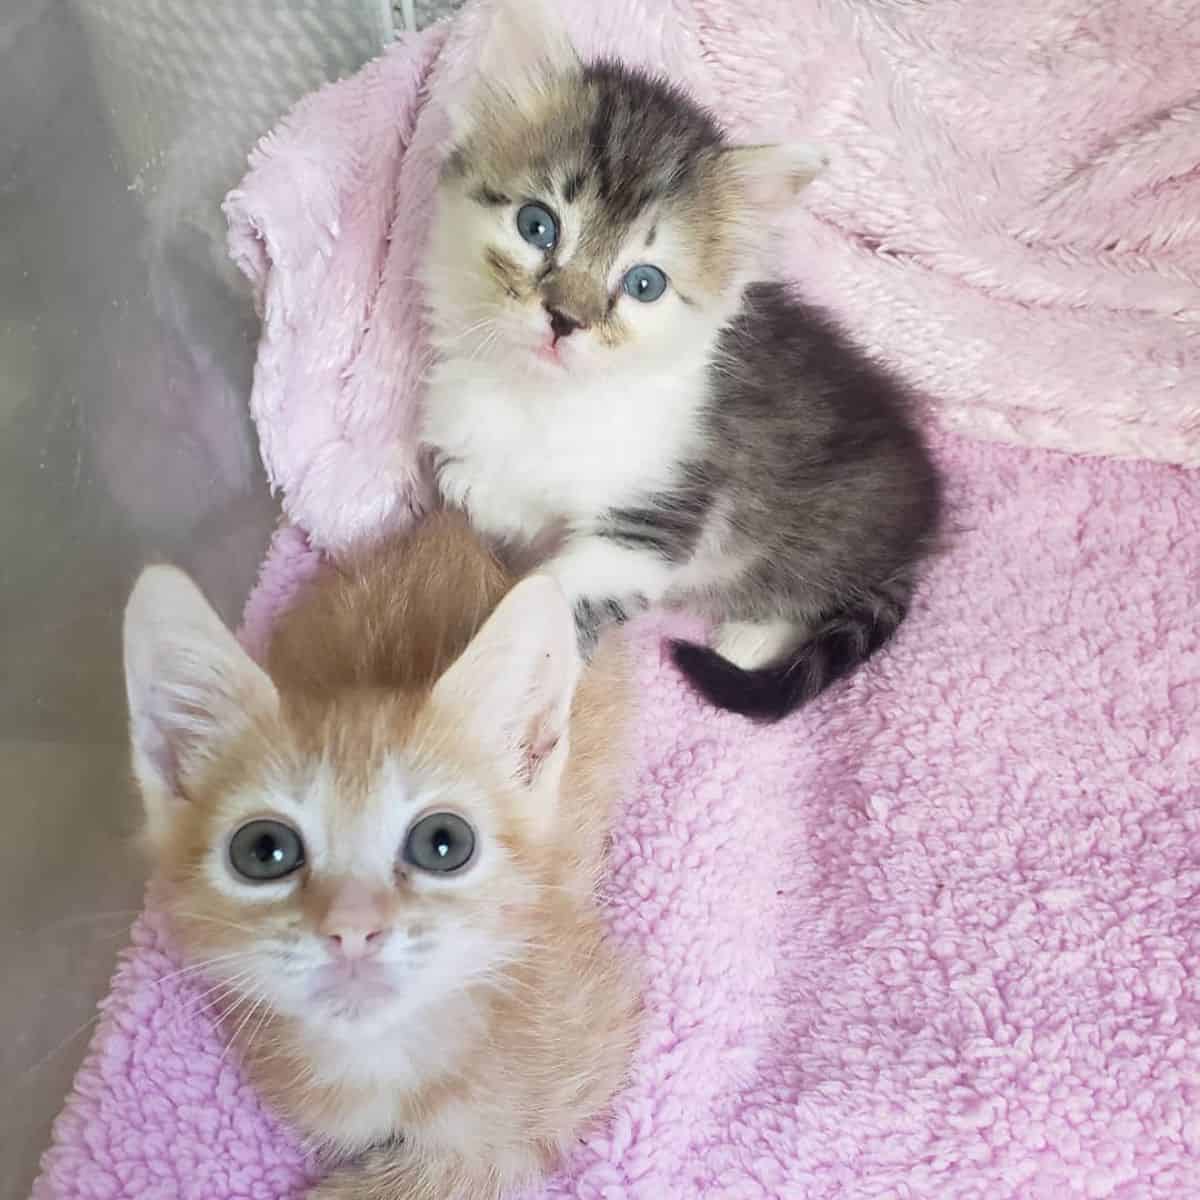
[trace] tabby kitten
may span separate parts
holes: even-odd
[[[125,618],[125,656],[134,762],[175,928],[187,960],[207,966],[252,1079],[270,1103],[319,1145],[341,1157],[362,1152],[361,1161],[336,1169],[311,1195],[328,1200],[491,1200],[549,1168],[608,1103],[626,1070],[634,1027],[635,997],[603,930],[594,897],[620,765],[625,677],[622,662],[606,646],[582,678],[571,612],[554,581],[535,576],[513,586],[459,517],[446,515],[319,583],[279,626],[265,671],[246,655],[187,577],[168,567],[149,568],[133,591]]]
[[[569,595],[586,649],[601,626],[659,604],[694,610],[717,623],[714,649],[678,643],[675,660],[713,702],[760,719],[780,718],[850,671],[890,639],[906,613],[920,560],[930,550],[939,511],[939,481],[901,390],[786,286],[763,281],[772,223],[823,165],[821,152],[799,145],[732,146],[713,117],[668,82],[611,60],[581,64],[557,29],[552,8],[523,0],[504,0],[494,15],[473,90],[451,114],[453,142],[445,161],[425,278],[436,359],[426,403],[423,430],[445,502],[467,510],[474,525],[511,550],[539,555]]]

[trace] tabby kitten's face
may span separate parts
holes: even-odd
[[[558,377],[679,363],[689,355],[705,356],[738,305],[745,284],[760,274],[770,218],[822,165],[821,152],[802,146],[729,147],[714,119],[679,90],[663,81],[615,63],[580,64],[553,28],[549,9],[532,20],[512,4],[499,7],[484,51],[478,83],[464,106],[452,114],[454,143],[444,166],[426,279],[435,342],[443,355]]]

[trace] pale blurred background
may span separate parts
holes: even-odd
[[[0,1197],[26,1198],[53,1119],[88,1043],[94,1013],[141,900],[145,869],[128,844],[137,814],[127,775],[118,621],[130,583],[144,561],[165,557],[190,569],[229,620],[236,620],[276,517],[246,413],[257,327],[243,291],[224,256],[220,199],[240,177],[248,148],[298,96],[377,55],[410,16],[419,27],[443,16],[456,4],[381,0],[1,0],[0,10],[0,720],[0,950],[2,970],[0,1062]]]

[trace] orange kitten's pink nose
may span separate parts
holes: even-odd
[[[355,930],[326,934],[331,952],[336,956],[348,959],[362,958],[373,954],[378,950],[384,931],[379,929],[365,932]]]
[[[319,925],[319,931],[325,938],[330,952],[336,956],[348,959],[361,958],[376,953],[382,944],[389,925],[386,909],[379,896],[368,887],[356,881],[346,881],[340,885],[330,898],[329,905]]]

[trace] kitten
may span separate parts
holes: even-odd
[[[187,577],[170,567],[149,567],[134,589],[125,618],[125,656],[134,761],[173,923],[188,961],[205,965],[251,1078],[270,1103],[316,1143],[340,1156],[363,1152],[362,1161],[338,1169],[311,1194],[326,1200],[488,1200],[550,1168],[608,1103],[628,1066],[636,1010],[631,984],[603,933],[594,893],[603,858],[611,800],[622,777],[621,741],[626,683],[623,661],[607,646],[582,676],[571,612],[554,581],[537,576],[512,584],[460,518],[446,515],[319,582],[281,622],[264,671],[246,655]]]
[[[778,283],[762,282],[772,223],[824,163],[819,150],[795,145],[731,146],[714,118],[669,83],[613,61],[580,64],[556,27],[550,6],[507,0],[495,14],[473,93],[451,115],[453,143],[443,168],[425,278],[436,360],[426,401],[423,432],[446,504],[466,509],[477,528],[509,547],[554,546],[545,570],[559,580],[574,607],[585,649],[600,626],[661,603],[696,611],[718,624],[714,650],[678,644],[678,665],[712,702],[758,718],[778,719],[846,674],[886,642],[905,616],[920,560],[931,548],[939,511],[939,481],[901,390],[815,312]]]

